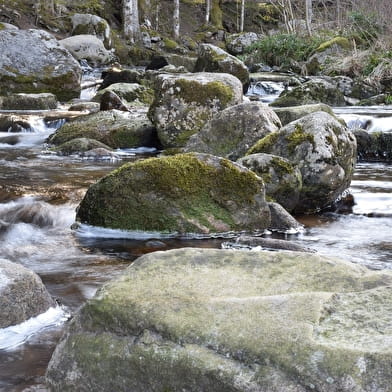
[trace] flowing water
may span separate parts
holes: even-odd
[[[148,252],[188,246],[219,248],[224,239],[189,239],[138,237],[118,231],[105,231],[85,226],[76,231],[70,229],[75,219],[75,209],[88,186],[104,175],[125,162],[143,158],[155,153],[147,149],[121,151],[122,160],[90,161],[75,157],[59,157],[46,152],[45,140],[62,122],[47,122],[42,115],[30,114],[27,119],[31,127],[11,132],[0,133],[0,257],[19,263],[39,274],[51,295],[58,300],[59,306],[40,316],[16,327],[0,330],[0,392],[45,391],[43,376],[52,352],[61,334],[66,319],[81,305],[106,281],[116,276],[137,257]],[[276,235],[309,246],[326,255],[339,257],[377,269],[392,269],[392,165],[376,163],[359,163],[350,190],[354,196],[356,203],[351,214],[346,215],[328,214],[314,216],[298,217],[305,226],[305,231],[295,235]],[[349,107],[339,112],[346,120],[382,124],[383,129],[392,129],[392,109],[382,109],[370,108],[364,113]]]

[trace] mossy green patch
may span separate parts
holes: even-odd
[[[316,50],[316,52],[322,52],[331,47],[334,45],[337,45],[344,49],[348,50],[351,49],[351,45],[349,40],[347,38],[343,37],[334,37],[334,38],[325,42],[324,41],[321,45],[320,44]]]
[[[302,126],[300,124],[296,124],[295,127],[294,131],[286,136],[286,139],[288,143],[287,145],[290,152],[292,153],[295,151],[296,147],[300,145],[305,142],[308,142],[315,146],[314,136],[311,134],[304,131]]]
[[[271,152],[271,150],[272,146],[276,143],[279,138],[280,134],[280,132],[273,132],[258,141],[255,145],[250,148],[246,154],[247,155],[249,155],[259,153],[267,153]]]
[[[197,103],[201,105],[206,105],[207,101],[218,100],[221,104],[221,108],[227,107],[229,103],[233,100],[234,94],[231,88],[224,83],[219,81],[213,81],[202,85],[198,82],[190,80],[184,79],[179,79],[175,81],[175,86],[180,88],[179,95],[184,100],[189,103]]]

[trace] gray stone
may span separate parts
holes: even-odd
[[[237,58],[229,54],[222,49],[211,44],[201,44],[199,47],[198,58],[195,67],[195,72],[214,72],[231,74],[238,78],[243,85],[243,91],[246,92],[249,85],[249,71],[243,62]]]
[[[72,35],[83,35],[81,34],[94,35],[103,42],[106,49],[110,49],[112,45],[111,38],[111,30],[108,22],[104,19],[96,15],[88,14],[75,14],[71,16],[72,28]]]
[[[135,83],[114,83],[104,89],[99,90],[95,96],[93,97],[93,101],[100,102],[103,94],[107,91],[111,91],[118,95],[121,98],[130,103],[137,100],[138,102],[146,104],[151,104],[153,100],[153,92],[151,89],[139,84]]]
[[[285,158],[300,169],[303,182],[299,201],[295,208],[294,213],[309,213],[317,211],[333,203],[350,184],[356,160],[356,141],[354,135],[334,117],[324,112],[315,112],[290,123],[277,132],[269,135],[259,141],[248,153],[252,154],[262,152],[280,156]]]
[[[156,391],[225,392],[307,392],[312,390],[320,392],[348,392],[391,391],[392,277],[391,272],[371,271],[361,266],[308,253],[296,252],[244,251],[184,248],[165,252],[153,252],[138,259],[117,279],[107,284],[75,315],[49,363],[47,379],[52,391],[116,391],[151,392]]]
[[[227,107],[241,103],[243,98],[241,82],[236,78],[228,74],[206,73],[186,73],[184,74],[160,74],[155,77],[155,97],[148,114],[150,119],[157,128],[159,138],[164,148],[173,147],[183,147],[191,135],[200,131],[206,122],[210,120],[220,111]]]
[[[263,37],[253,32],[246,32],[244,33],[226,35],[226,46],[228,50],[232,55],[236,55],[243,54],[249,46],[256,42]]]
[[[102,111],[82,116],[66,123],[48,138],[48,143],[58,145],[77,138],[88,138],[97,140],[113,148],[126,148],[148,146],[155,143],[156,139],[156,133],[154,128],[146,115],[146,108],[140,108],[131,112],[133,113],[114,110]]]
[[[33,272],[20,265],[4,259],[0,259],[0,328],[5,328],[9,326],[18,324],[30,318],[38,315],[47,311],[50,307],[55,305],[54,301],[45,288],[40,278]]]
[[[271,220],[270,224],[268,228],[270,230],[284,233],[297,232],[302,229],[303,225],[302,225],[285,209],[278,203],[274,202],[269,202],[268,205],[270,210],[271,216]]]
[[[331,115],[335,116],[331,107],[327,105],[322,103],[314,104],[286,107],[278,107],[272,108],[277,115],[281,121],[282,125],[286,125],[291,122],[303,117],[308,114],[320,111],[324,111]]]
[[[114,58],[112,53],[106,49],[101,40],[95,36],[86,34],[82,34],[69,37],[59,41],[77,60],[85,60],[89,63],[95,66],[99,66],[108,64],[113,61]]]
[[[72,98],[79,97],[81,88],[80,85],[82,70],[79,64],[65,48],[51,35],[43,30],[0,30],[0,94],[5,95],[11,92],[34,93],[49,92],[55,94],[59,100],[68,100]]]
[[[66,155],[81,154],[93,149],[102,148],[102,149],[111,150],[108,146],[96,140],[87,138],[76,138],[61,144],[59,146],[51,148],[50,150],[55,152],[60,155]]]
[[[225,157],[232,160],[236,160],[244,155],[254,143],[268,134],[277,131],[281,126],[279,119],[269,107],[257,102],[248,103],[247,102],[227,108],[216,114],[213,119],[206,123],[202,130],[191,137],[185,147],[185,151],[194,151],[213,154],[214,155]]]

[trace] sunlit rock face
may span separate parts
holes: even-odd
[[[368,270],[364,267],[308,253],[296,252],[243,251],[184,248],[165,252],[154,252],[137,259],[122,276],[106,285],[75,316],[51,359],[47,374],[52,391],[120,391],[151,392],[159,390],[203,392],[265,392],[276,391],[361,392],[390,390],[392,303],[391,289],[392,275]]]

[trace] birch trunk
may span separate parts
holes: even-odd
[[[240,23],[240,32],[242,33],[244,30],[244,24],[245,8],[245,0],[241,0],[241,6]]]
[[[205,21],[206,25],[208,25],[210,21],[210,16],[211,4],[211,0],[206,0],[206,8]]]
[[[180,25],[180,19],[179,4],[179,0],[174,0],[174,4],[173,23],[173,34],[175,39],[178,39],[179,37]]]
[[[123,25],[124,34],[125,38],[129,39],[133,43],[138,39],[140,32],[140,25],[139,20],[138,5],[137,0],[123,0],[123,21],[124,27]]]

